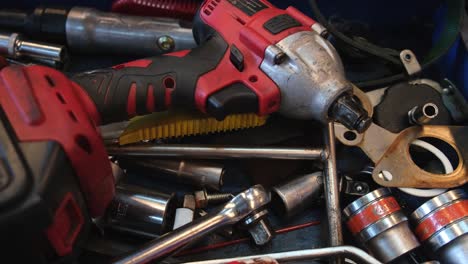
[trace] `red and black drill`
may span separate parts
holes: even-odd
[[[193,33],[200,46],[194,49],[136,61],[115,66],[109,69],[98,70],[77,75],[72,79],[84,88],[97,107],[103,122],[111,122],[123,120],[133,116],[164,110],[170,107],[179,107],[197,109],[222,120],[228,114],[249,112],[264,115],[277,112],[292,118],[309,119],[324,122],[333,119],[352,129],[362,132],[370,125],[370,119],[367,113],[353,97],[351,84],[345,79],[343,67],[340,59],[332,45],[320,35],[322,27],[313,20],[292,7],[283,10],[273,7],[269,2],[261,0],[211,0],[203,3],[195,19]]]
[[[197,109],[220,119],[231,113],[253,112],[262,115],[278,112],[288,117],[319,121],[323,123],[333,120],[340,122],[349,128],[362,132],[370,125],[371,119],[352,93],[352,86],[345,78],[341,61],[331,44],[321,36],[321,26],[293,7],[283,10],[274,7],[265,0],[210,0],[203,3],[195,19],[193,33],[200,46],[194,49],[131,62],[106,69],[78,74],[71,81],[60,72],[41,66],[20,67],[12,66],[1,69],[0,74],[0,225],[4,250],[23,258],[30,257],[37,263],[39,259],[48,262],[71,255],[84,239],[92,217],[101,216],[114,195],[114,181],[105,149],[96,127],[99,124],[125,120],[130,117],[174,107]]]

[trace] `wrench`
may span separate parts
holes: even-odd
[[[270,194],[260,185],[256,185],[237,195],[222,208],[218,211],[200,218],[169,233],[153,241],[136,251],[113,262],[115,264],[138,264],[161,259],[182,248],[193,241],[228,225],[234,225],[242,220],[247,226],[256,243],[259,235],[271,241],[272,233],[262,219],[250,220],[254,217],[266,211],[265,206],[270,202]]]

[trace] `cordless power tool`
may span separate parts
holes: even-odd
[[[131,62],[100,70],[78,74],[72,79],[84,89],[97,107],[100,119],[105,123],[123,120],[133,116],[164,110],[170,107],[196,109],[221,120],[229,114],[238,113],[256,113],[263,116],[277,111],[287,117],[320,121],[324,123],[330,120],[338,121],[349,128],[362,133],[369,125],[371,121],[367,113],[352,95],[352,87],[345,77],[342,63],[333,46],[321,36],[323,28],[313,20],[293,7],[281,10],[262,0],[210,0],[203,3],[195,19],[193,32],[199,47],[193,49]]]
[[[0,71],[0,218],[1,241],[7,255],[15,256],[16,263],[28,258],[36,263],[49,262],[72,255],[85,239],[92,217],[100,217],[114,196],[114,181],[105,149],[97,130],[97,125],[125,120],[133,116],[174,108],[196,109],[219,119],[234,113],[255,113],[261,116],[276,112],[292,118],[325,122],[335,120],[361,133],[371,124],[369,116],[352,94],[352,86],[346,79],[341,61],[331,44],[321,36],[322,30],[320,25],[293,7],[283,10],[276,8],[265,0],[210,0],[203,3],[195,19],[193,33],[200,46],[194,49],[135,61],[100,70],[78,74],[70,80],[58,71],[42,66],[7,66]]]

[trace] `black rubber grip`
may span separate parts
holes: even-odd
[[[227,50],[228,45],[218,34],[214,34],[211,38],[200,46],[191,50],[185,57],[169,56],[158,56],[148,59],[151,63],[145,67],[132,66],[142,63],[130,63],[112,68],[77,74],[72,79],[85,90],[97,106],[103,124],[126,120],[133,114],[128,111],[128,104],[133,102],[129,98],[135,98],[135,114],[141,115],[146,114],[152,109],[156,111],[165,110],[168,103],[165,99],[166,89],[172,89],[170,100],[172,106],[194,109],[195,105],[194,98],[196,85],[199,78],[206,73],[213,70],[220,62]],[[148,102],[154,102],[154,107],[148,107]],[[151,93],[154,98],[147,99]],[[148,91],[152,88],[152,93]]]

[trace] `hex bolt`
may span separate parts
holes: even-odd
[[[163,36],[162,36],[157,39],[157,43],[160,49],[165,52],[172,51],[175,47],[175,41],[172,37],[165,35]]]
[[[217,204],[229,201],[230,200],[234,197],[231,193],[226,193],[208,194],[206,190],[207,189],[203,189],[194,193],[195,197],[196,208],[206,208],[208,205],[213,204]]]

